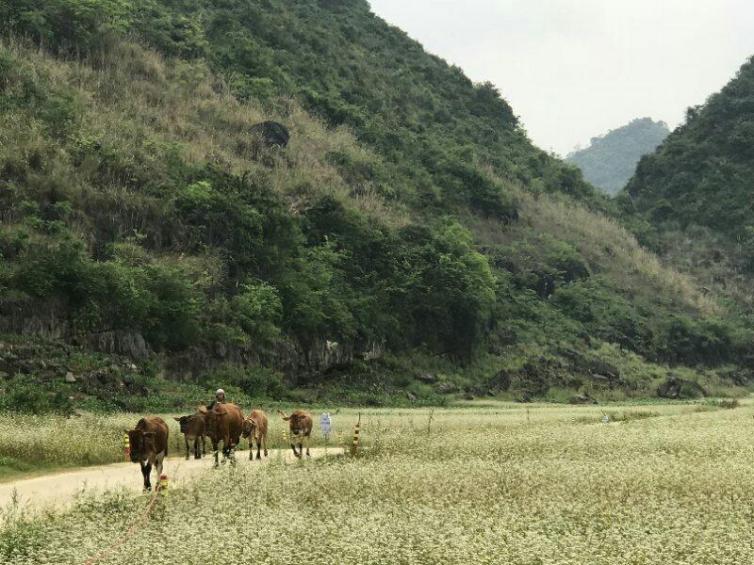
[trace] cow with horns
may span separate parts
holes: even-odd
[[[303,455],[303,451],[304,443],[306,443],[306,455],[310,457],[309,442],[313,425],[313,421],[311,415],[303,411],[299,410],[292,412],[290,416],[286,416],[282,411],[277,410],[283,419],[289,423],[291,447],[295,456],[300,459]],[[298,451],[296,450],[296,440],[298,440]]]
[[[264,444],[264,456],[268,457],[267,441],[268,419],[265,413],[261,410],[253,410],[250,414],[244,421],[242,429],[242,437],[249,439],[249,459],[253,460],[253,441],[256,441],[257,447],[256,459],[261,459],[260,453],[262,444]]]
[[[215,402],[211,408],[202,406],[198,409],[204,420],[207,433],[212,443],[215,467],[219,466],[218,454],[219,442],[223,442],[223,464],[228,460],[235,466],[235,448],[239,444],[243,423],[243,415],[239,406],[229,403]]]
[[[152,487],[150,478],[152,467],[156,468],[158,481],[162,474],[164,458],[168,455],[168,438],[169,430],[167,425],[163,419],[158,417],[147,417],[140,419],[133,430],[125,430],[129,439],[131,462],[140,464],[143,477],[145,491],[150,491]]]
[[[205,419],[198,410],[195,414],[173,418],[179,423],[180,431],[184,436],[186,454],[185,457],[188,461],[190,457],[189,441],[193,441],[193,451],[195,459],[200,459],[206,452],[206,428]]]

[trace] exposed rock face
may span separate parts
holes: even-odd
[[[459,391],[459,387],[455,384],[450,382],[443,382],[436,385],[436,391],[441,394],[448,394],[455,393]]]
[[[490,385],[494,390],[503,391],[507,391],[510,389],[512,381],[512,376],[510,371],[503,369],[498,372],[490,381]]]
[[[166,361],[165,369],[168,377],[179,377],[187,381],[202,373],[208,372],[221,365],[260,366],[270,367],[294,378],[324,373],[330,370],[350,365],[356,359],[372,360],[380,358],[385,350],[383,344],[376,342],[358,344],[336,342],[325,338],[316,340],[305,345],[290,339],[281,340],[268,348],[241,347],[226,345],[222,347],[222,355],[217,351],[210,352],[205,349],[193,348],[180,354],[173,354]]]
[[[32,335],[52,340],[59,339],[69,339],[71,335],[71,328],[67,318],[66,311],[59,304],[53,303],[38,304],[33,306],[26,304],[20,303],[18,304],[7,304],[0,307],[0,333],[11,333],[23,335]]]
[[[597,404],[597,401],[585,393],[585,394],[576,395],[570,398],[569,401],[570,404],[580,405],[585,404]]]
[[[322,373],[334,368],[347,366],[357,358],[368,359],[377,359],[383,355],[383,345],[376,342],[371,342],[363,344],[345,343],[338,343],[325,339],[318,339],[305,346],[291,340],[287,340],[278,344],[273,354],[272,365],[288,374],[299,375],[308,375]]]
[[[163,359],[166,378],[180,377],[190,379],[221,365],[264,366],[273,368],[293,377],[319,374],[335,368],[347,366],[357,359],[372,360],[380,358],[384,352],[384,344],[377,342],[346,343],[325,337],[303,344],[292,339],[285,339],[270,347],[248,346],[220,343],[209,349],[193,348],[183,352],[173,352]],[[24,304],[0,305],[0,333],[16,334],[40,338],[51,347],[65,351],[79,346],[110,355],[128,358],[126,367],[137,373],[137,365],[155,357],[156,352],[152,350],[141,333],[127,330],[111,330],[82,335],[75,332],[62,306],[51,303],[31,308]],[[47,367],[46,363],[54,356],[44,351],[34,353],[25,351],[19,356],[17,351],[9,349],[0,353],[0,370],[6,374],[48,374],[52,378],[65,377],[67,382],[89,382],[87,375],[72,376],[77,381],[69,381],[67,363]],[[68,353],[55,353],[54,357],[59,357]]]
[[[0,311],[0,333],[5,333],[39,337],[45,340],[84,344],[101,353],[124,355],[136,360],[146,360],[152,352],[141,334],[133,331],[115,330],[83,335],[76,334],[69,320],[69,314],[62,305],[51,302],[33,307],[23,304],[4,306]]]
[[[421,373],[416,376],[416,379],[423,383],[430,384],[437,382],[437,377],[434,375],[430,373]]]
[[[274,121],[266,121],[254,125],[250,129],[250,133],[258,138],[262,145],[269,148],[275,147],[280,148],[285,148],[289,142],[290,136],[289,130],[283,125]]]
[[[700,398],[706,396],[706,392],[701,385],[695,382],[679,378],[671,375],[667,380],[658,387],[657,394],[660,398],[677,399],[681,399]]]
[[[92,334],[85,339],[89,345],[98,351],[106,353],[124,355],[136,360],[143,361],[147,359],[151,353],[141,333],[117,330]]]

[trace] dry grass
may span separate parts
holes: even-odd
[[[359,144],[347,128],[329,129],[292,100],[281,100],[278,106],[287,109],[284,115],[269,112],[261,103],[239,101],[231,93],[226,82],[214,75],[203,62],[167,61],[157,54],[134,44],[122,43],[95,69],[87,63],[64,62],[20,45],[4,43],[2,47],[8,49],[45,74],[53,85],[64,88],[74,85],[83,109],[81,129],[84,136],[116,149],[121,156],[129,155],[134,166],[146,170],[159,170],[162,153],[153,150],[154,144],[173,145],[187,163],[211,163],[239,175],[249,171],[269,175],[273,187],[286,196],[294,211],[322,195],[331,195],[347,205],[377,216],[389,225],[400,226],[408,222],[408,213],[393,201],[388,207],[374,186],[350,186],[328,160],[328,155],[334,152],[349,154],[356,161],[379,163],[379,157]],[[249,127],[264,120],[277,120],[287,125],[292,133],[288,149],[278,155],[270,154],[261,163],[251,156]],[[110,186],[102,185],[100,175],[96,189],[111,198],[116,210],[129,203],[134,207],[136,195],[128,188],[129,178],[112,177]],[[33,133],[18,125],[11,143],[31,148],[35,145]],[[68,178],[87,173],[84,166],[60,172]],[[155,206],[144,195],[144,207]],[[36,135],[39,144],[43,138]]]
[[[586,259],[595,270],[609,275],[611,279],[619,283],[626,294],[645,293],[665,296],[678,305],[710,315],[722,313],[722,307],[712,294],[704,294],[694,278],[662,263],[655,254],[643,248],[632,234],[616,221],[602,214],[593,212],[569,199],[552,195],[535,195],[515,186],[508,186],[519,202],[521,220],[511,228],[484,221],[478,223],[475,230],[478,238],[482,243],[506,243],[527,238],[527,234],[549,234],[574,246]]]

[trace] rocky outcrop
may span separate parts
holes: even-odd
[[[282,339],[270,347],[260,348],[253,345],[237,346],[222,344],[215,346],[211,350],[196,348],[171,356],[165,360],[166,376],[188,380],[223,365],[262,366],[272,368],[289,376],[294,380],[325,373],[334,369],[348,366],[358,359],[371,360],[380,358],[384,352],[384,346],[376,341],[360,344],[342,343],[324,338],[316,340],[306,345],[291,339]]]
[[[116,331],[107,331],[89,335],[84,338],[89,346],[98,351],[105,353],[123,355],[139,361],[143,361],[150,357],[151,351],[144,338],[140,333],[131,331],[115,330]]]
[[[423,372],[425,373],[420,373],[416,375],[416,379],[426,384],[433,384],[438,381],[437,377],[431,373]]]
[[[35,336],[50,340],[63,339],[70,339],[72,333],[66,310],[60,304],[52,302],[33,305],[22,302],[8,303],[0,305],[0,333]]]
[[[595,404],[599,403],[588,394],[584,393],[585,394],[573,395],[569,400],[569,404],[578,405],[584,405]]]
[[[662,398],[673,399],[687,399],[700,398],[706,396],[706,392],[703,387],[696,382],[679,378],[671,374],[668,379],[659,386],[657,391],[657,395]]]
[[[290,132],[284,125],[274,121],[265,121],[254,125],[250,128],[250,132],[264,147],[271,148],[275,147],[280,148],[285,148],[289,142],[290,136]]]

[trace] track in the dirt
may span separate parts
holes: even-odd
[[[123,488],[137,492],[142,491],[142,476],[138,464],[124,462],[100,466],[84,467],[75,470],[54,473],[0,484],[0,508],[5,508],[10,505],[15,497],[19,504],[36,509],[56,507],[63,507],[74,501],[76,496],[83,491],[98,492]],[[170,487],[178,486],[212,469],[213,462],[211,456],[198,460],[173,457],[166,460],[163,472],[168,475]],[[290,450],[270,450],[269,457],[261,460],[248,460],[248,452],[237,452],[237,459],[239,466],[258,466],[274,460],[282,460],[288,464],[298,461]],[[340,455],[344,452],[339,448],[311,448],[311,458]],[[151,478],[154,485],[156,476],[154,470]]]

